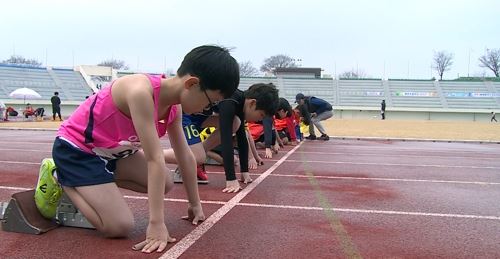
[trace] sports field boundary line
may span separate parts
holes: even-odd
[[[364,177],[342,176],[315,175],[315,178],[322,179],[343,180],[378,181],[401,182],[408,182],[431,183],[461,184],[486,185],[500,185],[500,182],[469,181],[444,180],[432,179],[422,179],[400,178],[394,178],[372,177]],[[296,178],[308,178],[308,175],[292,174],[270,174],[271,177]],[[221,175],[226,173],[219,171],[207,171],[208,174],[216,174]],[[251,176],[258,176],[261,174],[255,173],[250,173]]]
[[[231,210],[244,198],[253,190],[278,167],[294,152],[303,144],[301,143],[296,146],[286,154],[272,166],[268,169],[256,179],[253,183],[249,185],[237,194],[224,205],[207,218],[207,219],[193,230],[163,254],[160,258],[164,259],[167,258],[177,258],[181,255],[188,249],[200,238]]]
[[[480,144],[484,143],[493,144],[500,144],[500,140],[470,140],[464,139],[466,140],[458,139],[443,139],[421,138],[399,137],[377,137],[355,136],[330,136],[331,139],[350,140],[369,140],[382,141],[380,140],[389,141],[401,141],[406,142],[404,141],[419,142],[436,142],[459,143],[475,143]]]
[[[358,165],[381,166],[396,166],[419,167],[426,167],[449,168],[460,168],[483,169],[500,169],[500,166],[484,166],[462,165],[464,166],[459,165],[455,166],[456,165],[447,165],[425,164],[420,165],[416,164],[409,164],[387,163],[383,163],[365,162],[361,162],[339,161],[323,161],[316,160],[312,161],[308,161],[308,162],[321,164],[321,163],[326,164],[343,164]],[[301,163],[304,161],[300,160],[287,160],[287,162],[297,163]]]
[[[459,214],[435,213],[400,211],[374,210],[364,209],[359,209],[337,208],[333,207],[328,209],[336,212],[355,213],[376,214],[394,215],[411,216],[426,216],[435,217],[456,218],[479,219],[496,220],[500,220],[500,216],[485,216],[481,215]],[[326,208],[318,207],[311,207],[299,206],[283,205],[263,204],[241,203],[236,206],[259,207],[271,208],[288,209],[309,210],[322,211]]]
[[[333,207],[332,210],[335,211],[349,213],[381,214],[390,215],[415,216],[425,216],[434,217],[455,218],[480,219],[495,220],[500,220],[500,216],[473,215],[469,214],[434,213],[430,212],[418,212],[400,211],[380,210],[360,209],[338,208]],[[234,206],[249,207],[274,208],[279,209],[309,210],[318,211],[325,210],[321,207],[314,207],[290,205],[268,204],[246,203],[238,203]],[[34,189],[32,188],[5,186],[0,186],[0,189],[5,190],[24,191]],[[147,196],[124,195],[124,198],[134,200],[148,200]],[[220,201],[200,200],[204,204],[226,205],[229,202]],[[164,198],[164,201],[171,202],[177,202],[188,203],[188,200],[184,199]]]
[[[307,154],[327,155],[352,156],[359,156],[382,157],[394,157],[423,158],[427,158],[460,159],[465,159],[494,160],[498,160],[498,155],[492,154],[491,157],[481,157],[459,156],[455,156],[431,155],[433,154],[427,155],[401,154],[393,154],[387,153],[389,154],[367,153],[360,153],[344,152],[346,153],[338,152],[332,152],[310,151],[298,151],[295,153],[300,154],[300,153]],[[485,155],[490,155],[486,152]]]
[[[0,127],[0,130],[25,130],[42,131],[58,131],[58,128],[32,128],[14,127]]]

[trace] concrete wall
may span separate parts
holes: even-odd
[[[429,110],[407,109],[399,109],[395,108],[393,109],[386,109],[385,115],[387,120],[422,120],[445,121],[481,121],[485,122],[490,120],[490,110],[477,110],[473,111],[453,109],[437,109]],[[380,110],[375,107],[336,107],[334,110],[334,118],[343,119],[350,119],[377,120],[381,119]]]

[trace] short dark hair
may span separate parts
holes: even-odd
[[[302,93],[298,93],[296,96],[296,100],[295,103],[298,103],[300,99],[301,100],[305,98],[305,95]]]
[[[275,114],[278,108],[279,102],[278,89],[271,83],[267,84],[263,83],[252,84],[245,92],[244,90],[244,95],[245,99],[256,99],[256,110],[262,110],[267,114],[265,115],[271,116]]]
[[[200,86],[202,90],[219,90],[224,97],[227,98],[231,96],[238,87],[240,79],[239,70],[239,66],[236,60],[230,55],[229,50],[223,47],[211,45],[205,45],[194,48],[185,57],[177,71],[177,76],[183,76],[187,74],[198,77],[200,81]]]
[[[292,116],[293,113],[292,108],[289,102],[284,98],[280,97],[279,100],[279,102],[276,114],[277,116],[277,112],[281,110],[283,110],[287,112],[287,116],[285,117],[289,117]],[[284,118],[279,118],[282,119]],[[277,117],[279,117],[278,115]]]
[[[56,90],[56,92],[54,92],[54,95],[58,95],[59,94]]]

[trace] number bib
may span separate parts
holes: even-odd
[[[120,141],[118,146],[114,148],[108,148],[96,147],[91,150],[97,155],[104,158],[109,159],[118,159],[127,157],[134,154],[141,148],[141,142]]]

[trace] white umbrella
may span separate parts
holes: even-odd
[[[41,95],[39,94],[35,91],[31,89],[27,88],[18,88],[9,94],[10,97],[12,98],[21,99],[21,97],[24,101],[24,104],[26,99],[34,99],[41,98]]]

